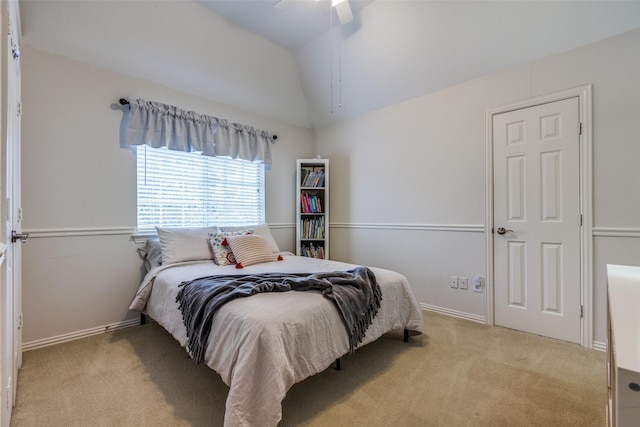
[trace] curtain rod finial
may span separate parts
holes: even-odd
[[[272,135],[272,138],[274,141],[278,139],[278,136],[276,135]]]
[[[120,98],[119,101],[120,104],[123,105],[128,105],[129,103],[129,101],[123,98]]]

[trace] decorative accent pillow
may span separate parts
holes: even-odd
[[[250,265],[275,261],[282,258],[274,254],[266,239],[258,235],[247,235],[243,236],[237,236],[226,238],[235,258],[236,262],[236,268],[242,268]]]
[[[236,260],[227,240],[233,236],[241,236],[253,234],[253,230],[243,230],[241,231],[233,231],[223,232],[209,233],[209,242],[213,255],[213,259],[216,264],[222,266],[236,264]]]
[[[165,264],[187,261],[200,260],[208,260],[212,259],[212,254],[207,241],[208,233],[217,231],[217,227],[211,226],[212,227],[190,228],[168,228],[156,227],[162,249],[162,262]]]
[[[263,237],[267,242],[271,248],[274,254],[280,252],[279,248],[272,235],[269,228],[268,224],[256,224],[258,225],[244,226],[232,226],[220,227],[220,230],[224,232],[229,231],[239,231],[248,229],[253,230],[254,235],[259,235]]]

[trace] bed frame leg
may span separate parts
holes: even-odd
[[[141,313],[140,316],[140,325],[145,325],[146,323],[146,315],[143,313]]]
[[[406,329],[404,329],[404,339],[403,337],[404,342],[408,342],[409,340],[409,331]]]
[[[337,358],[335,362],[335,369],[339,371],[341,370],[341,359],[339,358]]]

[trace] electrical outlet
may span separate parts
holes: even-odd
[[[451,276],[450,279],[450,287],[453,288],[458,288],[458,277],[456,276]]]
[[[468,289],[468,278],[466,277],[459,277],[458,280],[459,288],[464,290]]]

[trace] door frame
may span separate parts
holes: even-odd
[[[581,125],[581,132],[579,136],[580,151],[579,156],[580,208],[582,216],[582,225],[580,231],[580,289],[582,310],[581,329],[581,346],[591,349],[593,342],[593,267],[592,216],[592,96],[592,84],[585,85],[535,97],[486,111],[485,168],[486,173],[485,190],[485,237],[486,259],[486,302],[485,309],[487,325],[495,325],[494,289],[495,285],[494,264],[494,236],[493,232],[494,209],[493,205],[494,201],[493,186],[494,182],[493,163],[493,117],[498,114],[577,97],[579,105],[579,118]]]

